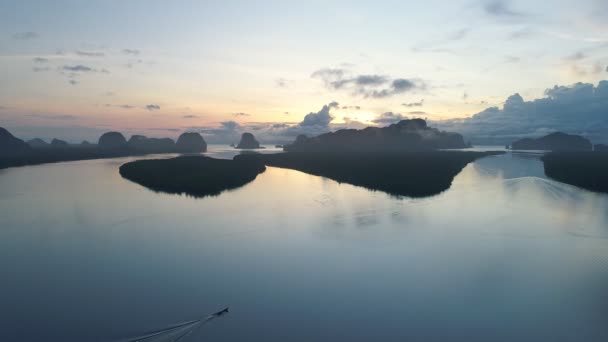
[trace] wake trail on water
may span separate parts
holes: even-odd
[[[223,316],[223,314],[216,313],[197,320],[187,321],[159,330],[135,337],[115,341],[118,342],[174,342],[182,341],[185,337],[189,335],[205,324],[215,319]]]

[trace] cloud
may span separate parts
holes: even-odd
[[[199,116],[193,115],[185,115],[181,117],[185,119],[190,119],[199,118]]]
[[[608,71],[608,65],[605,70],[607,73]]]
[[[453,32],[447,36],[447,40],[451,41],[455,41],[464,39],[468,34],[470,32],[470,28],[463,28]]]
[[[303,120],[298,126],[305,127],[317,126],[320,127],[328,127],[329,123],[335,118],[330,114],[331,108],[336,108],[340,105],[336,102],[331,102],[330,104],[324,105],[322,109],[318,112],[314,113],[312,112],[306,115]]]
[[[373,119],[372,122],[374,123],[382,125],[387,125],[391,124],[407,119],[407,117],[402,115],[402,114],[390,112],[386,112]]]
[[[583,52],[579,51],[580,52],[577,52],[564,58],[567,61],[579,61],[586,58],[587,57]]]
[[[279,78],[275,80],[275,85],[280,88],[288,88],[293,81],[285,79],[286,78]]]
[[[49,61],[49,59],[40,57],[36,57],[31,60],[35,63],[41,64],[48,63]]]
[[[19,32],[12,35],[13,39],[20,40],[30,40],[35,39],[39,37],[39,34],[35,32],[27,31],[29,32]]]
[[[63,70],[73,72],[95,72],[95,69],[92,68],[84,65],[75,65],[71,66],[65,65],[64,67],[63,65]]]
[[[146,109],[150,111],[160,110],[160,106],[155,104],[148,104],[150,105],[146,105],[145,108]]]
[[[101,52],[94,52],[77,50],[75,53],[80,56],[89,57],[101,57],[105,56],[105,53]]]
[[[126,48],[121,51],[124,53],[124,54],[136,56],[140,54],[140,51],[136,49],[132,49]]]
[[[408,114],[417,115],[427,115],[428,113],[424,111],[411,111],[409,112],[408,113]]]
[[[32,71],[37,72],[43,72],[50,71],[50,67],[34,67],[33,66]]]
[[[239,113],[235,113],[234,112],[233,117],[237,118],[235,117],[244,117],[249,116],[251,115],[246,113],[240,112]]]
[[[424,99],[422,99],[418,102],[402,103],[402,106],[409,107],[407,108],[416,107],[420,107],[424,105]]]
[[[38,118],[42,119],[57,120],[75,120],[79,118],[78,116],[66,114],[56,114],[58,115],[52,114],[45,114],[34,113],[30,114],[27,114],[26,116]]]
[[[119,107],[123,109],[132,109],[136,107],[131,105],[126,105],[126,104],[124,105],[120,105]]]
[[[71,79],[67,81],[72,85],[77,85],[79,82],[73,79]]]
[[[521,12],[516,11],[510,8],[510,1],[504,0],[488,0],[483,2],[482,6],[485,13],[491,16],[498,17],[514,18],[523,16],[525,15]]]
[[[359,110],[362,108],[359,106],[342,106],[341,109],[346,110]]]
[[[479,143],[497,142],[508,143],[523,137],[536,137],[550,132],[559,131],[586,136],[596,143],[608,141],[608,81],[600,81],[597,86],[587,83],[578,83],[568,86],[555,86],[545,91],[545,97],[529,101],[525,101],[518,93],[511,95],[505,102],[502,109],[495,107],[491,107],[466,119],[456,119],[433,122],[439,127],[445,130],[459,132]]]
[[[344,69],[338,68],[323,68],[312,73],[310,77],[322,80],[327,88],[333,90],[346,90],[351,92],[355,96],[359,95],[368,98],[384,98],[410,91],[412,90],[425,88],[424,82],[402,78],[392,79],[386,75],[367,74],[350,76],[348,72]]]

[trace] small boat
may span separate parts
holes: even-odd
[[[229,307],[226,307],[226,308],[213,314],[212,315],[212,316],[217,317],[224,315],[229,313]]]

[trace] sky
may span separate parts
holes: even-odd
[[[161,1],[147,0],[65,1],[0,1],[0,125],[22,138],[60,138],[74,142],[85,139],[93,141],[103,132],[115,129],[124,133],[174,137],[185,131],[200,131],[210,143],[235,143],[242,131],[252,131],[263,143],[288,142],[301,133],[312,135],[336,129],[386,125],[404,118],[423,117],[441,128],[460,132],[475,140],[502,140],[565,129],[603,141],[608,133],[608,84],[600,82],[608,78],[608,0],[510,1],[506,0],[402,1]],[[505,109],[505,104],[520,104]]]

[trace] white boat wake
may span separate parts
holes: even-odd
[[[221,317],[229,313],[228,308],[207,316],[201,319],[184,322],[156,331],[147,333],[143,335],[118,341],[116,342],[175,342],[180,341],[195,331],[203,325],[214,319]]]

